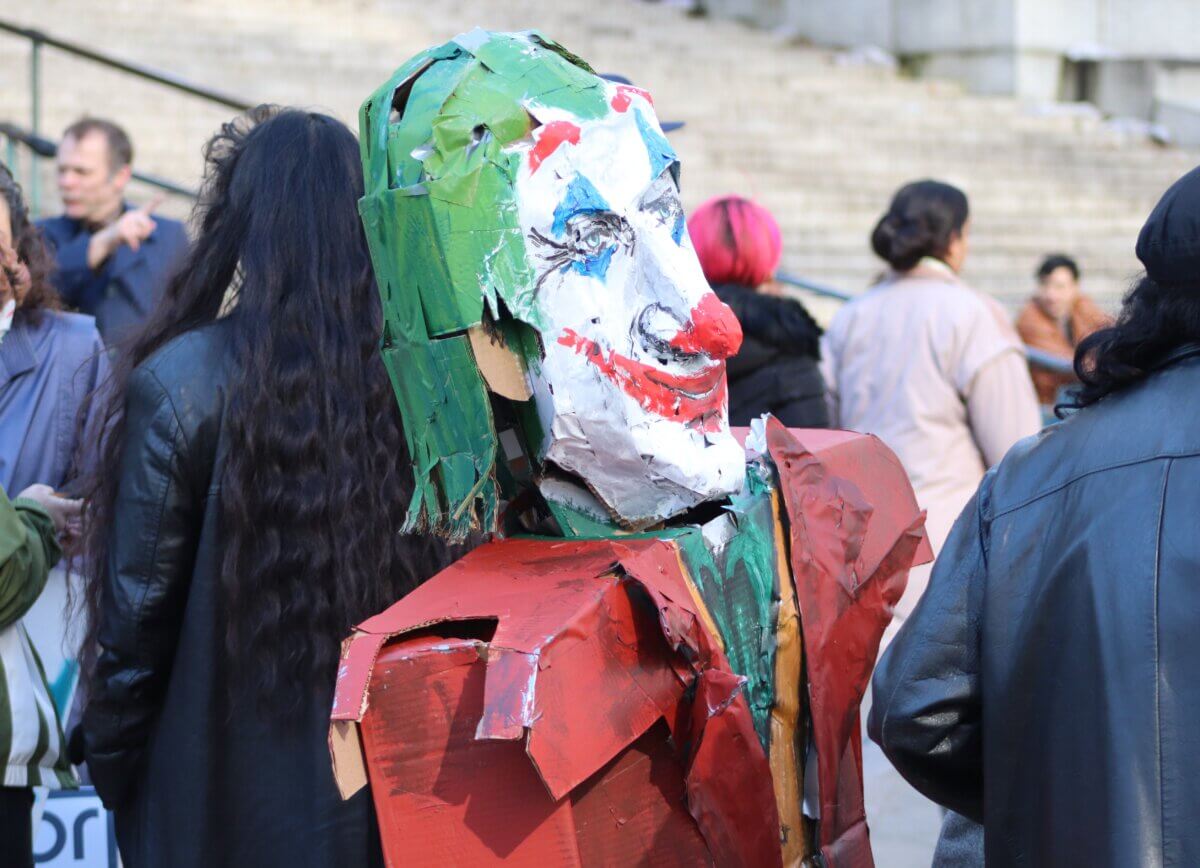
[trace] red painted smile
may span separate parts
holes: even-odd
[[[723,422],[726,409],[727,387],[724,361],[718,361],[697,374],[675,375],[610,351],[603,352],[596,342],[566,328],[558,340],[559,344],[573,348],[579,354],[584,355],[593,366],[648,411],[681,424],[707,432],[718,430]]]

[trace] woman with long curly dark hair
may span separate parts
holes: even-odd
[[[1118,321],[1111,327],[1096,332],[1084,339],[1077,348],[1074,366],[1080,385],[1056,411],[1061,418],[1072,410],[1092,405],[1107,397],[1137,384],[1174,359],[1176,352],[1189,353],[1200,340],[1200,270],[1193,274],[1184,275],[1182,281],[1159,281],[1147,274],[1140,277],[1125,296]],[[1200,232],[1196,242],[1200,249]]]
[[[224,127],[206,148],[208,171],[196,217],[200,232],[189,257],[142,333],[117,361],[102,454],[85,521],[91,633],[88,688],[80,739],[97,791],[114,813],[125,866],[330,866],[375,864],[380,858],[369,796],[340,801],[332,776],[325,738],[340,641],[357,621],[383,608],[431,574],[440,552],[399,532],[412,487],[397,407],[379,353],[382,317],[365,238],[355,208],[364,186],[355,138],[340,122],[321,114],[262,108]]]
[[[1085,339],[1077,349],[1076,367],[1083,386],[1064,421],[1022,441],[985,477],[938,558],[928,591],[875,670],[871,733],[910,783],[936,802],[983,825],[983,851],[976,862],[991,865],[1200,865],[1200,754],[1194,723],[1200,716],[1200,671],[1195,652],[1200,625],[1200,321],[1200,172],[1197,168],[1168,190],[1139,234],[1137,253],[1147,272],[1126,298],[1118,323]]]

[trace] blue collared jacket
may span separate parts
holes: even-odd
[[[136,251],[125,245],[120,246],[99,271],[94,271],[87,265],[87,247],[93,234],[79,221],[61,215],[40,221],[39,225],[56,257],[58,267],[54,279],[56,288],[66,304],[94,317],[102,337],[110,345],[124,336],[146,318],[163,293],[169,279],[182,262],[188,248],[188,240],[183,224],[168,218],[155,215],[156,229]]]
[[[31,484],[42,483],[59,488],[72,477],[78,438],[78,415],[85,396],[107,378],[107,358],[92,316],[43,310],[38,318],[18,310],[11,331],[0,340],[0,486],[15,495]],[[82,455],[91,454],[90,444],[83,444]],[[86,430],[98,430],[89,420]]]

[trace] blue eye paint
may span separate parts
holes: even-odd
[[[580,274],[598,279],[602,281],[606,279],[607,271],[614,255],[616,249],[616,245],[609,245],[598,253],[586,258],[569,262],[563,267],[562,271],[571,270]]]
[[[567,223],[571,218],[581,213],[605,212],[610,210],[609,204],[584,175],[576,175],[569,185],[563,199],[555,209],[552,230],[555,236],[560,237],[564,234]]]
[[[667,168],[678,160],[677,156],[673,149],[662,134],[648,121],[640,108],[635,110],[637,126],[645,142],[650,162],[651,178],[658,178]]]
[[[672,229],[672,238],[677,245],[681,245],[686,225],[685,214],[682,211],[676,216],[674,225]]]

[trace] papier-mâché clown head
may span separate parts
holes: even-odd
[[[480,521],[489,528],[495,520],[497,433],[478,350],[480,329],[502,337],[521,356],[532,407],[523,414],[525,443],[540,469],[558,468],[579,479],[624,527],[643,527],[738,490],[744,476],[744,455],[727,426],[725,359],[737,351],[742,336],[736,320],[708,287],[688,238],[678,191],[679,161],[661,131],[648,93],[600,79],[580,60],[537,33],[492,33],[476,30],[411,59],[363,105],[360,125],[367,191],[360,205],[385,306],[384,355],[401,407],[418,485],[408,521],[457,536]]]

